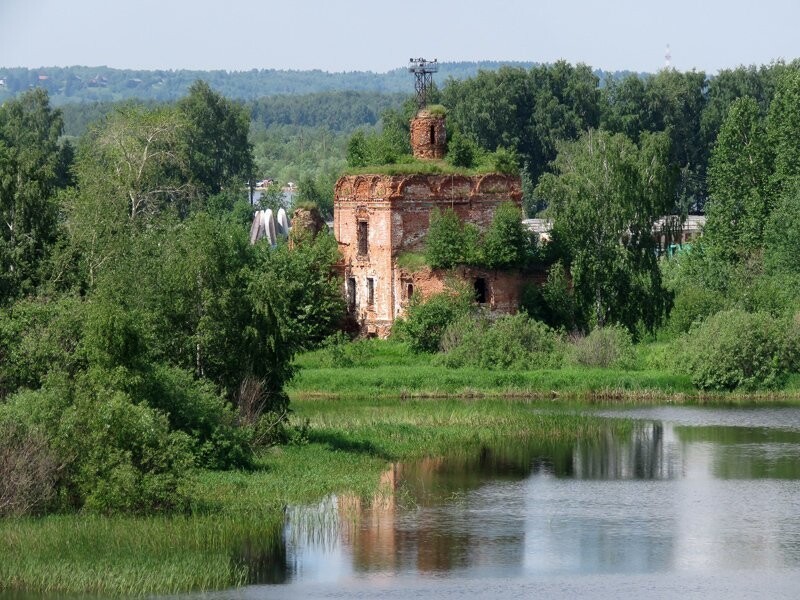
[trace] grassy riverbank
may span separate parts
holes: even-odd
[[[576,414],[574,409],[555,414],[538,412],[525,400],[437,400],[295,398],[293,421],[308,424],[305,443],[273,449],[261,455],[253,471],[200,472],[195,479],[193,514],[173,517],[111,517],[64,515],[35,519],[0,519],[0,589],[61,592],[93,592],[132,595],[226,588],[264,579],[264,573],[277,561],[286,560],[281,534],[284,505],[315,502],[332,493],[346,493],[369,499],[377,492],[381,475],[390,462],[459,452],[468,454],[508,439],[546,443],[598,436],[605,425],[601,420]]]
[[[800,402],[800,376],[793,374],[782,389],[757,392],[700,392],[692,383],[689,375],[664,366],[661,357],[667,346],[656,343],[637,345],[636,356],[628,369],[567,366],[556,369],[511,370],[507,369],[488,370],[475,367],[449,368],[438,364],[435,355],[412,353],[403,343],[381,340],[366,340],[342,347],[319,350],[301,355],[295,362],[301,369],[289,388],[292,398],[337,398],[401,396],[405,398],[490,397],[600,401],[710,403]]]

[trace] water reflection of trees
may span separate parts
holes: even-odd
[[[720,479],[800,479],[800,432],[796,431],[762,427],[706,426],[698,427],[676,426],[674,430],[677,437],[683,444],[704,443],[713,448],[712,471],[713,475]]]
[[[287,582],[299,567],[292,548],[313,547],[312,553],[340,551],[354,571],[364,573],[439,573],[468,570],[473,575],[482,569],[509,574],[531,569],[531,556],[557,556],[581,571],[602,572],[624,568],[638,573],[667,568],[678,554],[698,551],[688,542],[697,539],[697,524],[690,525],[691,535],[685,539],[675,532],[682,495],[662,504],[660,495],[670,488],[621,484],[610,501],[605,504],[559,502],[558,519],[550,511],[537,517],[537,505],[563,493],[564,479],[623,481],[673,479],[691,469],[702,476],[710,466],[716,478],[800,478],[800,432],[736,427],[684,427],[658,422],[637,422],[621,436],[612,426],[600,436],[575,443],[501,443],[463,450],[447,458],[430,458],[409,464],[395,465],[383,475],[381,492],[373,499],[340,496],[304,511],[288,511],[292,523],[284,537],[243,542],[237,556],[238,564],[247,565],[251,582]],[[800,560],[800,537],[780,531],[769,545],[777,542],[786,560]],[[726,526],[713,526],[713,518],[703,516],[699,522],[706,525],[706,538],[714,541],[731,530]],[[706,487],[685,487],[695,496]],[[538,499],[531,504],[532,492]],[[537,481],[536,475],[549,475]]]
[[[675,458],[670,452],[670,448],[665,444],[664,425],[659,422],[635,424],[629,438],[616,437],[611,430],[598,439],[579,443],[575,447],[572,459],[573,472],[562,474],[581,479],[669,479],[675,476]]]
[[[287,558],[287,545],[281,527],[272,532],[267,532],[261,537],[249,537],[242,539],[234,552],[232,560],[233,569],[246,571],[246,584],[276,584],[288,582],[291,578],[293,570]]]

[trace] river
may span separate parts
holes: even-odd
[[[354,498],[330,498],[316,506],[288,509],[282,550],[259,575],[260,583],[234,590],[202,595],[204,599],[417,598],[576,598],[796,598],[800,597],[800,408],[721,409],[668,407],[621,410],[597,409],[597,413],[612,419],[624,417],[635,420],[631,431],[619,437],[610,432],[600,440],[543,448],[525,444],[483,449],[477,455],[396,465],[386,473],[385,481],[395,492],[365,504]]]

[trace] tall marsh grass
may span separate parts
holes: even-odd
[[[19,589],[42,592],[60,591],[130,595],[216,589],[248,583],[249,569],[238,558],[242,539],[274,540],[281,533],[282,521],[275,516],[271,519],[254,519],[226,516],[155,518],[109,517],[69,515],[35,519],[7,519],[0,521],[0,589]]]

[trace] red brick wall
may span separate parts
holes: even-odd
[[[408,284],[412,285],[415,294],[421,294],[423,298],[446,291],[450,281],[454,276],[466,285],[470,291],[474,291],[474,284],[477,277],[485,280],[487,293],[486,302],[483,306],[489,311],[500,314],[512,314],[517,311],[520,301],[521,289],[527,278],[517,271],[498,271],[465,267],[459,267],[453,271],[435,270],[427,268],[412,272],[396,267],[395,281],[397,282],[396,297],[397,304],[395,310],[396,316],[400,316],[404,313],[410,299],[407,292]]]
[[[446,149],[446,138],[445,117],[440,115],[432,115],[423,109],[410,122],[412,152],[415,157],[425,159],[443,159]],[[433,131],[433,143],[431,143],[431,131]]]
[[[396,267],[396,257],[404,251],[422,251],[432,209],[452,208],[462,219],[483,229],[491,223],[495,208],[502,202],[521,204],[521,187],[519,178],[496,174],[480,176],[422,175],[387,176],[375,175],[344,176],[338,180],[334,192],[334,234],[339,244],[345,278],[351,277],[356,280],[357,298],[356,319],[361,323],[363,333],[387,336],[395,319],[402,314],[407,303],[407,284],[411,283],[424,296],[440,291],[444,288],[445,273],[439,271],[408,274]],[[475,277],[485,277],[490,289],[487,305],[492,309],[501,312],[514,312],[519,302],[520,277],[512,273],[479,271],[463,269],[458,273],[472,285]],[[368,254],[362,257],[358,252],[358,221],[368,222]],[[368,277],[374,279],[374,304],[366,304]]]

